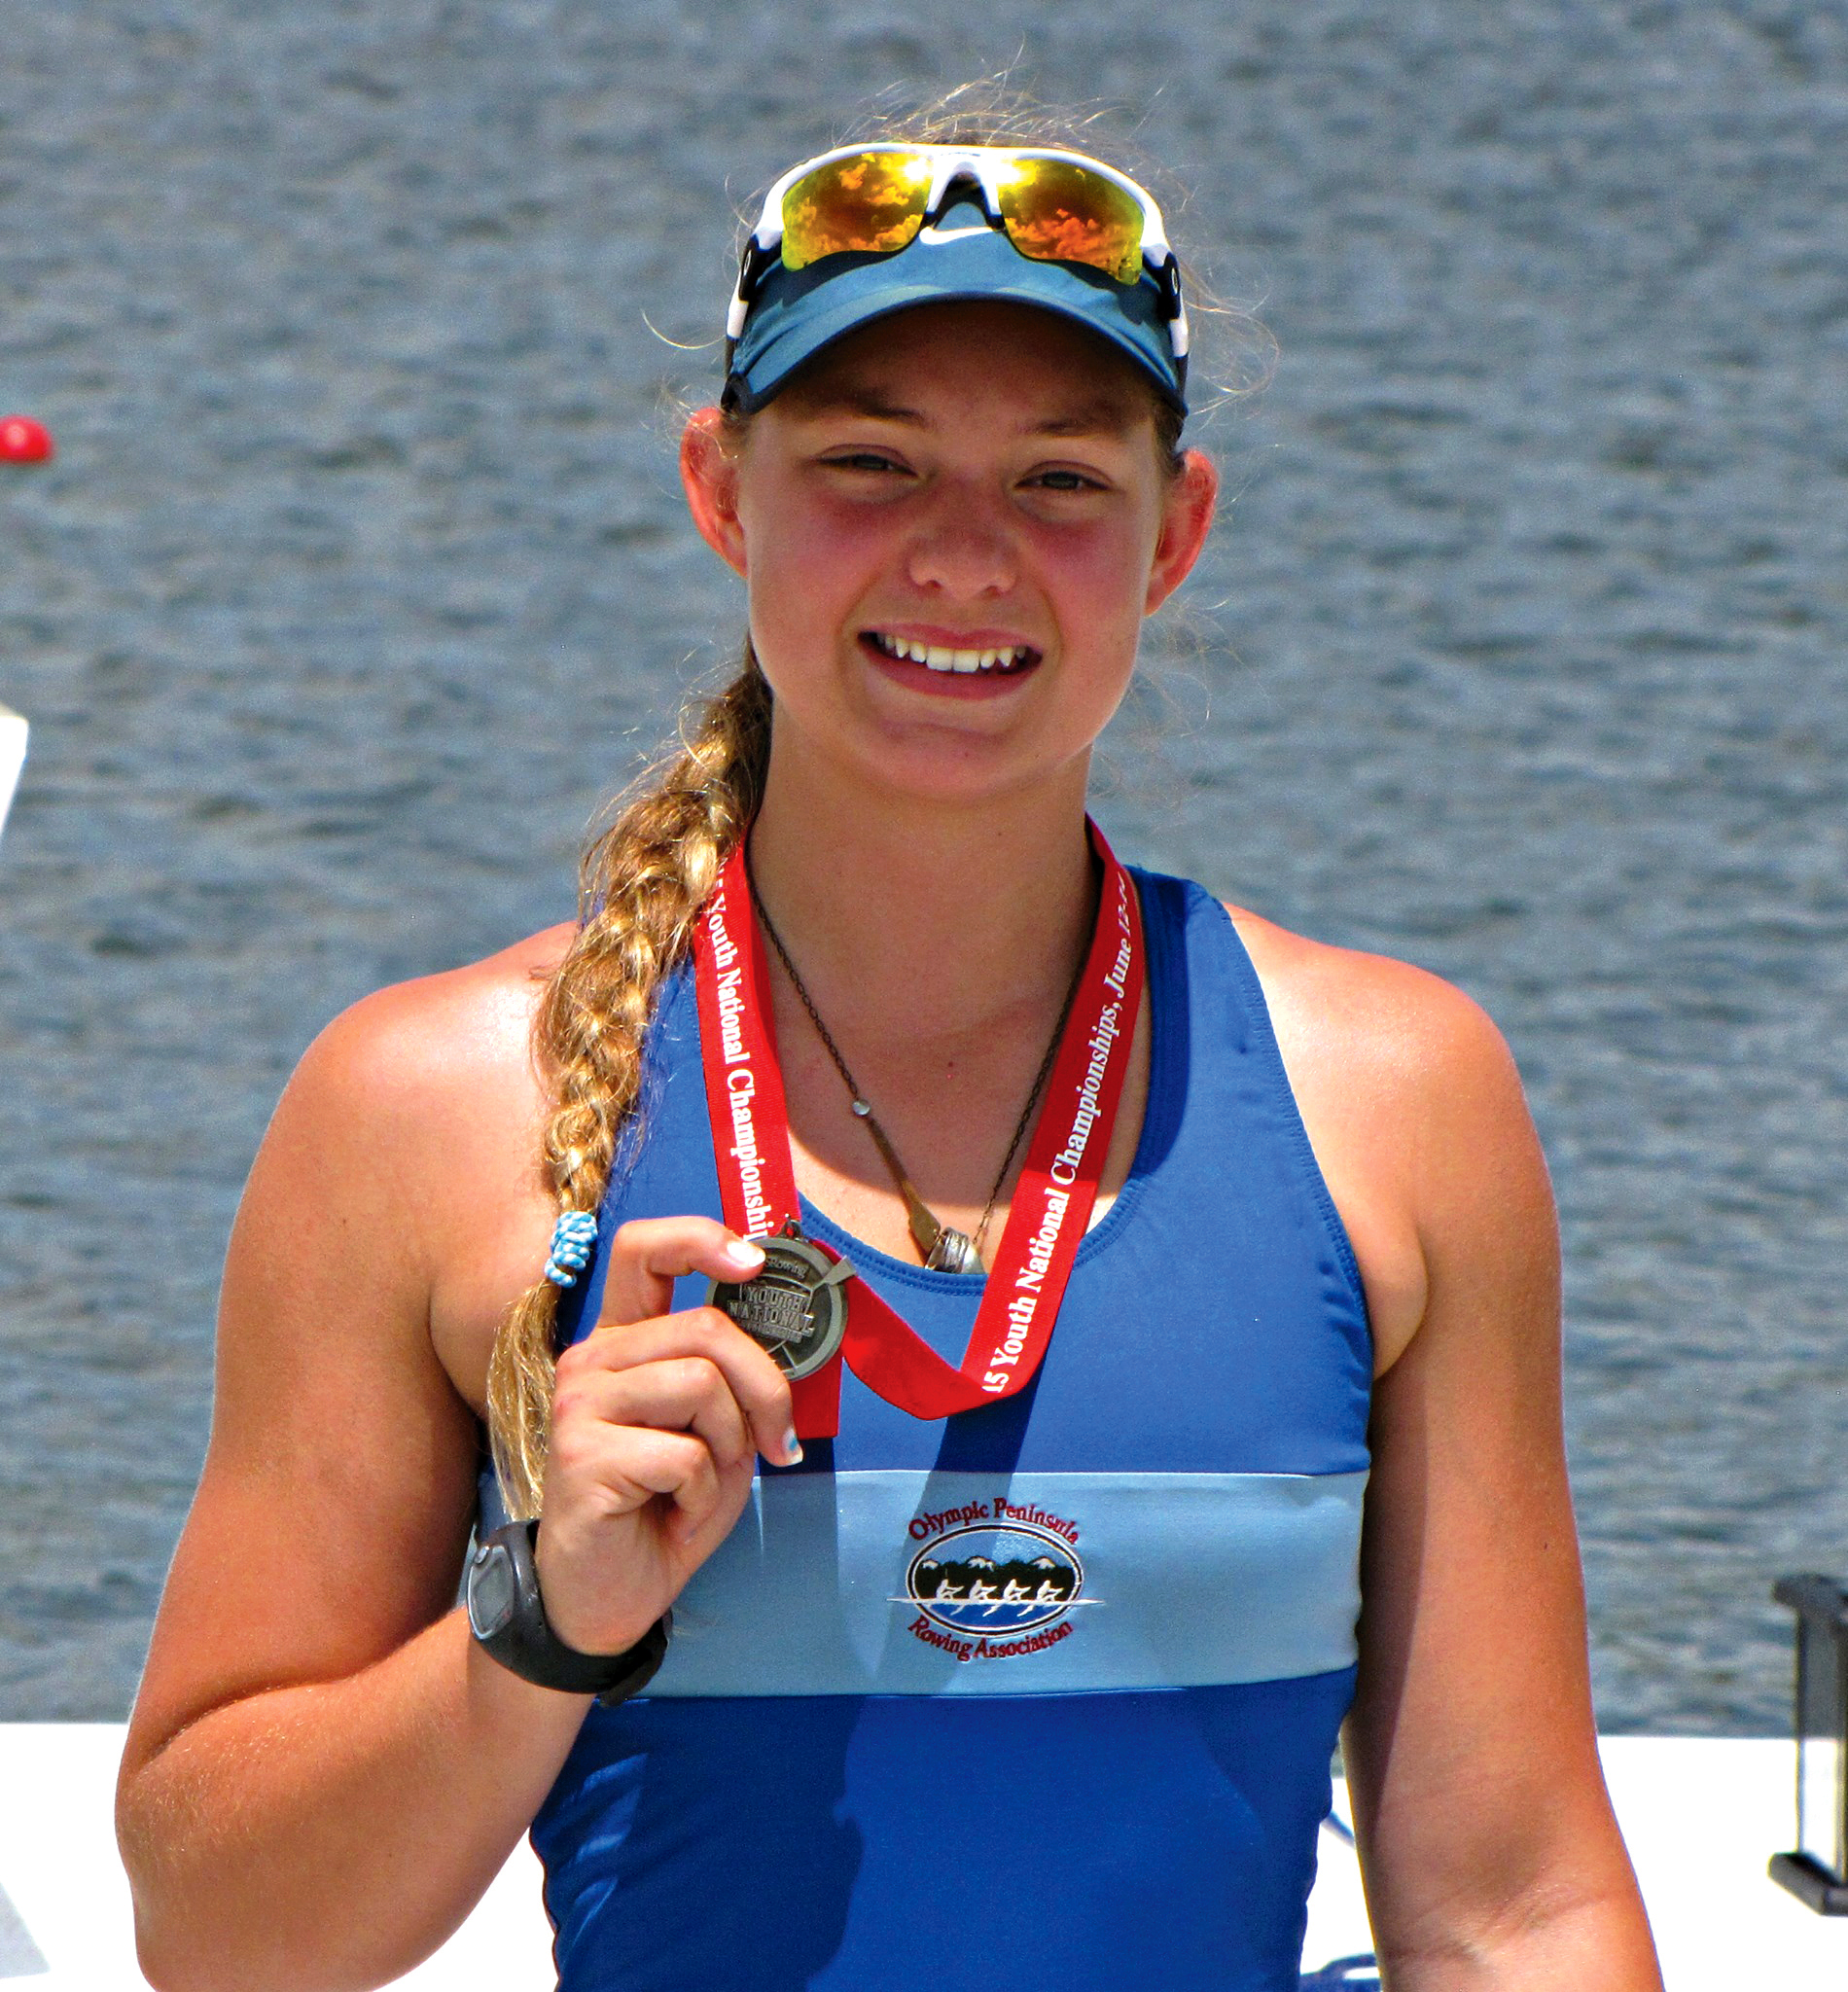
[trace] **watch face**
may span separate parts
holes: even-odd
[[[504,1545],[495,1543],[479,1549],[470,1567],[467,1601],[472,1630],[478,1640],[487,1640],[506,1626],[514,1615],[517,1586],[512,1556]]]

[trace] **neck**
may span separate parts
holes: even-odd
[[[1090,936],[1094,910],[1091,863],[1084,817],[1084,765],[1076,765],[1038,788],[971,803],[945,804],[885,792],[873,795],[827,768],[794,767],[773,742],[764,797],[751,836],[750,860],[758,891],[825,1016],[922,1035],[964,1032],[1018,1006],[1042,1005],[1049,990],[1059,999]]]

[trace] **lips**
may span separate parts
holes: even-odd
[[[865,640],[886,657],[902,662],[915,663],[937,673],[1000,677],[1017,673],[1040,661],[1040,653],[1028,644],[958,647],[926,643],[877,629],[864,632]]]

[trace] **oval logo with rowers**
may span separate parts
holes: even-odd
[[[1015,1634],[1044,1627],[1064,1617],[1081,1600],[1084,1573],[1075,1547],[1053,1532],[1026,1523],[977,1524],[950,1530],[919,1549],[910,1560],[905,1581],[908,1598],[928,1619],[952,1632]]]

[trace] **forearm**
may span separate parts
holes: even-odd
[[[529,1686],[477,1649],[458,1609],[364,1672],[333,1683],[271,1690],[215,1710],[192,1723],[123,1781],[118,1821],[133,1891],[143,1971],[161,1992],[239,1992],[256,1983],[271,1992],[341,1992],[378,1985],[408,1970],[455,1929],[493,1877],[544,1798],[579,1730],[588,1700]]]

